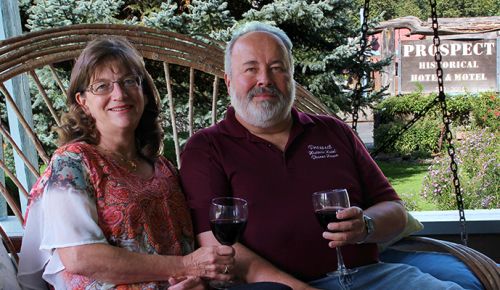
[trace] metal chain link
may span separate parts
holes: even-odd
[[[369,0],[365,0],[364,4],[363,15],[363,19],[361,27],[361,32],[360,49],[358,53],[358,59],[360,66],[356,73],[357,78],[357,82],[354,89],[352,97],[352,129],[357,132],[357,125],[359,117],[358,113],[360,106],[362,94],[365,89],[362,84],[362,80],[364,76],[364,72],[362,67],[366,60],[366,50],[368,41],[367,40],[368,26],[369,4],[370,4]]]
[[[440,46],[440,39],[438,33],[438,23],[436,7],[436,0],[429,0],[431,7],[432,27],[434,35],[433,42],[436,51],[435,55],[435,59],[437,67],[436,72],[438,80],[438,88],[439,92],[438,96],[443,116],[442,118],[445,128],[445,135],[448,145],[448,154],[450,158],[450,166],[453,176],[453,183],[455,191],[456,200],[460,218],[461,228],[461,239],[463,244],[467,246],[467,235],[463,201],[458,173],[457,163],[455,161],[455,148],[452,142],[452,134],[450,128],[451,119],[448,110],[447,112],[446,96],[444,92],[443,77],[443,72],[441,64],[442,56],[439,48]]]

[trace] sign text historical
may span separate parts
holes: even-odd
[[[483,40],[441,40],[440,50],[442,55],[442,65],[445,90],[447,92],[473,92],[498,90],[497,85],[496,71],[497,65],[497,41],[494,39],[487,39]],[[431,40],[410,40],[401,42],[401,53],[400,57],[401,71],[401,93],[405,93],[414,92],[421,86],[424,92],[437,92],[437,85],[436,64],[434,58],[435,52],[435,48]]]

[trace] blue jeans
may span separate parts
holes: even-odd
[[[421,272],[418,268],[404,264],[386,263],[380,263],[359,267],[357,272],[352,275],[352,286],[348,289],[352,290],[356,289],[363,290],[373,290],[377,289],[386,290],[392,289],[397,290],[402,290],[406,289],[413,290],[425,289],[434,290],[443,290],[447,289],[452,290],[464,289],[462,287],[453,282],[439,280],[431,275]],[[339,282],[339,278],[334,276],[330,276],[310,282],[309,285],[321,289],[343,289]]]

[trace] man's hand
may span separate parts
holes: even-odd
[[[323,232],[323,238],[330,240],[329,247],[333,248],[349,244],[353,244],[364,240],[367,234],[363,217],[363,210],[358,207],[350,207],[338,212],[336,217],[342,221],[338,222],[328,223],[328,230],[330,231]]]
[[[358,242],[363,241],[367,238],[366,242],[372,243],[376,243],[388,241],[396,236],[403,231],[407,221],[406,211],[403,205],[400,201],[385,201],[376,204],[364,210],[358,207],[351,207],[343,210],[337,213],[337,217],[343,221],[328,224],[328,230],[332,232],[323,232],[323,238],[330,240],[329,245],[332,248],[349,244],[353,244]],[[371,218],[374,224],[375,230],[368,238],[363,216],[365,214]]]

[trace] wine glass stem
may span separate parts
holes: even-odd
[[[338,271],[342,274],[344,274],[346,269],[343,259],[342,254],[340,250],[340,247],[336,247],[336,252],[337,256],[338,266],[337,271]]]

